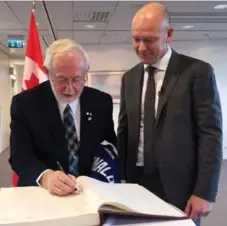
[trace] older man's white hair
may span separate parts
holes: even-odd
[[[87,70],[90,68],[90,61],[89,57],[87,53],[81,45],[70,39],[59,39],[52,43],[48,48],[46,52],[45,60],[44,61],[44,65],[48,71],[51,69],[53,56],[58,53],[65,52],[70,52],[71,50],[75,50],[75,49],[79,51],[84,55],[86,71]]]

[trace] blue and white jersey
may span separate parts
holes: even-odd
[[[99,150],[97,150],[96,154],[93,161],[90,178],[91,177],[101,181],[109,183],[120,183],[120,168],[119,164],[118,153],[114,145],[106,141],[103,141],[100,145]]]

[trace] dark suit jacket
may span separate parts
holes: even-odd
[[[217,193],[218,183],[222,158],[222,117],[219,96],[212,67],[208,64],[199,60],[178,54],[174,50],[173,52],[164,78],[162,91],[159,98],[159,102],[156,119],[155,136],[155,153],[157,164],[166,195],[169,201],[175,205],[181,207],[185,205],[190,195],[194,194],[207,200],[214,201]],[[134,175],[135,175],[139,136],[140,120],[140,106],[142,83],[144,71],[142,64],[138,64],[123,75],[121,89],[121,100],[119,117],[118,138],[119,139],[118,148],[121,164],[121,178],[131,182],[135,181]]]
[[[67,142],[64,136],[64,130],[63,125],[58,107],[57,102],[51,90],[49,80],[34,88],[23,92],[13,97],[11,108],[11,126],[10,149],[10,157],[9,161],[13,169],[19,176],[18,186],[23,186],[36,185],[36,180],[41,173],[47,169],[57,170],[58,168],[56,161],[60,162],[64,170],[68,173],[68,155]],[[112,112],[113,108],[111,96],[100,91],[91,88],[85,87],[80,98],[81,119],[80,128],[80,144],[81,146],[79,154],[79,171],[80,175],[86,175],[90,173],[92,163],[95,152],[99,147],[100,144],[104,139],[116,145],[116,135],[114,131],[114,127],[112,117]],[[92,113],[92,120],[88,120],[87,112]]]

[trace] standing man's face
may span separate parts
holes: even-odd
[[[132,24],[132,44],[137,54],[140,59],[141,63],[151,65],[155,63],[162,58],[167,50],[167,45],[171,42],[172,34],[172,29],[166,27],[165,21],[164,20],[157,17],[147,17],[143,16],[135,18]]]
[[[71,52],[60,53],[53,56],[51,68],[50,73],[50,80],[51,86],[57,100],[65,103],[69,103],[79,98],[83,90],[85,83],[87,79],[87,72],[86,68],[85,61],[83,54],[75,50],[69,51]]]

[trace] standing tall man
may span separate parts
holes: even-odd
[[[199,225],[199,220],[202,216],[206,216],[211,210],[217,194],[218,184],[222,159],[222,116],[220,102],[213,69],[208,63],[186,56],[177,53],[169,47],[173,33],[167,9],[159,3],[148,3],[137,12],[132,21],[132,40],[133,46],[141,62],[123,75],[121,87],[121,98],[119,118],[118,137],[119,141],[118,146],[121,164],[121,178],[127,182],[133,182],[141,184],[166,201],[171,203],[183,210]]]

